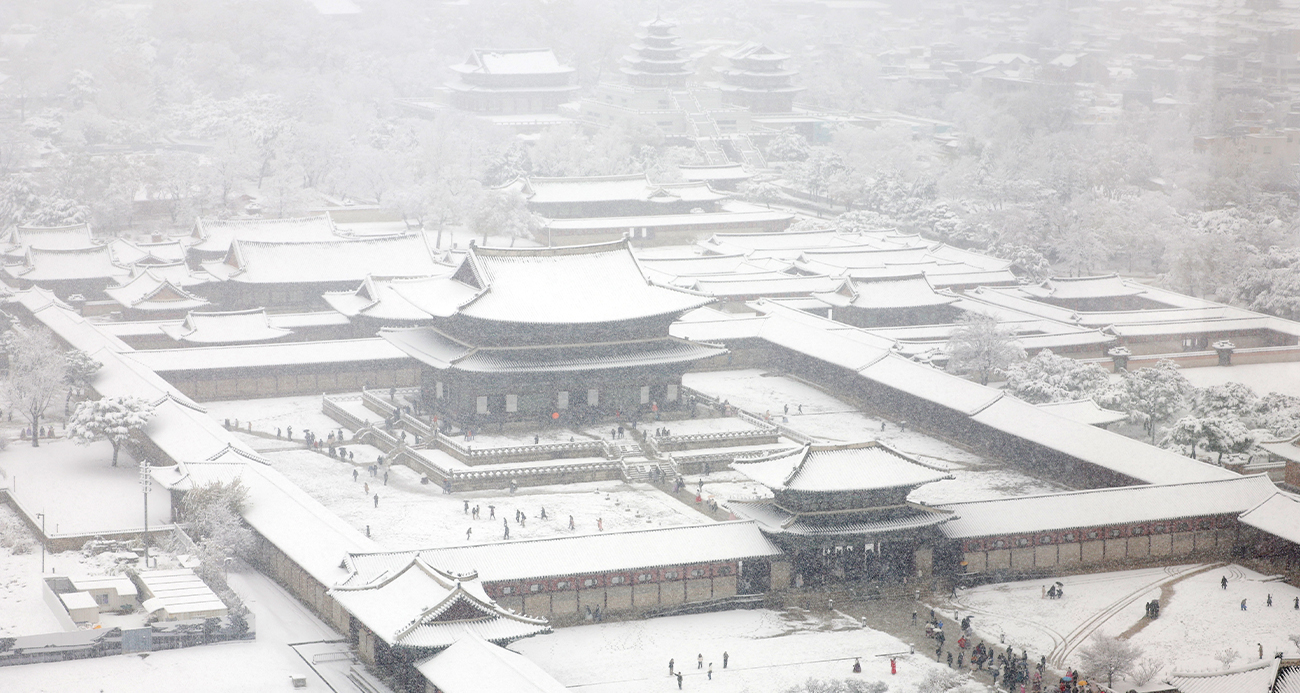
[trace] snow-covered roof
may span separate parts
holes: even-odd
[[[678,169],[684,179],[691,182],[720,180],[725,181],[737,181],[750,179],[755,175],[742,164],[709,165],[679,165]]]
[[[940,525],[952,519],[953,513],[908,503],[905,507],[893,507],[872,512],[794,513],[771,501],[732,501],[727,504],[736,516],[757,522],[765,533],[805,536],[884,535],[917,530]]]
[[[1037,285],[1028,285],[1021,288],[1025,293],[1038,298],[1058,300],[1076,300],[1133,296],[1144,293],[1144,287],[1132,284],[1115,274],[1085,277],[1055,277],[1044,281]]]
[[[822,493],[872,490],[919,486],[930,482],[951,478],[949,474],[924,465],[878,442],[832,445],[806,445],[795,451],[785,452],[752,461],[732,463],[733,469],[775,491],[792,491]]]
[[[1285,492],[1278,492],[1244,513],[1238,519],[1243,523],[1274,535],[1292,543],[1300,544],[1300,497]]]
[[[1168,677],[1168,682],[1175,686],[1180,693],[1272,693],[1281,663],[1280,659],[1271,658],[1224,670],[1193,673],[1184,673],[1174,672]]]
[[[646,228],[665,232],[684,229],[701,234],[717,229],[774,222],[791,221],[795,214],[780,210],[764,210],[713,211],[675,214],[652,214],[631,216],[543,219],[542,229],[556,232],[570,232],[600,230],[617,230],[621,232],[635,228]]]
[[[521,373],[602,370],[691,362],[725,354],[723,347],[671,337],[587,345],[491,348],[478,348],[458,342],[433,328],[382,329],[379,336],[407,355],[437,369],[452,369],[468,372],[501,373]]]
[[[859,375],[869,380],[945,407],[969,416],[985,410],[1004,396],[999,391],[892,353],[860,370]]]
[[[144,311],[174,311],[189,310],[209,305],[210,301],[191,293],[148,270],[146,270],[121,286],[105,288],[105,293],[124,307]]]
[[[292,330],[272,325],[264,308],[236,311],[210,312],[190,312],[180,325],[165,325],[160,328],[163,333],[177,341],[195,344],[227,344],[269,341],[286,337],[293,334]]]
[[[568,689],[526,657],[473,635],[467,635],[445,650],[417,664],[415,668],[437,690],[447,693],[567,693]]]
[[[817,325],[808,321],[815,317],[794,309],[781,307],[777,302],[765,300],[757,303],[770,313],[759,329],[759,336],[769,342],[848,369],[856,371],[884,358],[888,353],[891,343],[864,332],[839,323],[841,329],[830,328],[816,329]]]
[[[871,310],[895,310],[949,305],[957,301],[956,296],[946,292],[942,293],[936,292],[923,274],[885,278],[874,280],[854,280],[850,283],[851,295],[843,298],[848,299],[839,303],[840,295],[817,295],[831,305],[850,305],[856,308]]]
[[[146,611],[166,610],[169,616],[176,617],[191,613],[206,612],[226,612],[227,607],[218,597],[191,569],[175,569],[173,570],[148,570],[139,572],[138,576],[149,597],[143,604]]]
[[[1284,440],[1261,442],[1259,446],[1270,453],[1279,456],[1286,460],[1300,462],[1300,435]]]
[[[5,266],[4,271],[14,278],[33,282],[87,280],[99,279],[108,280],[126,277],[130,274],[127,268],[114,262],[110,248],[101,245],[83,248],[67,249],[44,249],[32,247],[27,248],[22,264]]]
[[[704,294],[720,297],[755,297],[823,294],[838,291],[845,283],[844,279],[835,277],[791,275],[776,272],[761,274],[740,274],[729,276],[703,277],[693,281],[690,287]]]
[[[203,267],[218,280],[250,284],[273,284],[359,282],[368,276],[401,277],[444,275],[448,266],[441,264],[423,235],[404,236],[368,237],[363,239],[297,242],[234,240],[223,260],[203,263]]]
[[[703,276],[719,274],[740,274],[769,271],[762,268],[748,264],[746,257],[740,253],[730,255],[705,255],[682,258],[663,258],[643,257],[637,258],[645,271],[673,277],[682,277]]]
[[[1236,515],[1259,504],[1278,490],[1266,475],[1239,476],[1234,474],[1232,478],[1214,480],[1112,488],[944,504],[937,507],[955,512],[957,517],[944,525],[942,530],[948,538],[959,539],[1105,526],[1219,515]]]
[[[1194,460],[1172,451],[1164,450],[1117,433],[1071,420],[1012,397],[1003,397],[971,417],[974,421],[1142,482],[1162,484],[1232,478],[1236,474],[1221,467]]]
[[[1037,406],[1080,423],[1097,426],[1118,422],[1128,418],[1126,413],[1103,408],[1091,399],[1069,401],[1037,404]]]
[[[295,484],[267,464],[257,462],[241,454],[218,453],[221,462],[192,461],[173,467],[154,467],[151,475],[167,488],[186,490],[215,481],[228,483],[238,477],[249,490],[243,513],[244,520],[260,535],[269,541],[319,583],[330,587],[351,574],[340,565],[349,553],[376,551],[379,546],[305,493]],[[218,426],[230,438],[234,438]]]
[[[454,268],[450,267],[442,276],[383,280],[367,277],[355,291],[325,292],[322,298],[335,310],[348,317],[361,316],[385,321],[408,322],[424,321],[436,316],[446,317],[454,314],[458,308],[479,294],[479,289],[460,282],[447,280]]]
[[[94,589],[113,589],[118,596],[136,596],[138,592],[136,586],[127,575],[101,575],[99,576],[68,576],[75,589],[82,591]]]
[[[841,235],[834,228],[825,230],[772,233],[718,233],[697,244],[707,252],[717,254],[725,254],[746,253],[757,250],[797,250],[833,246],[853,245],[857,242]]]
[[[553,537],[427,549],[417,552],[427,563],[457,574],[476,572],[484,582],[498,582],[626,571],[663,566],[673,566],[777,556],[782,552],[751,522],[721,522],[696,525]],[[401,568],[415,551],[378,553],[355,553],[348,560],[366,579]]]
[[[706,181],[666,184],[653,184],[646,174],[621,175],[590,177],[564,177],[552,178],[536,177],[520,178],[505,185],[503,189],[520,191],[531,203],[546,204],[600,202],[712,202],[728,199],[731,195],[713,190]]]
[[[82,223],[57,227],[19,226],[12,229],[7,235],[7,242],[10,248],[71,249],[81,249],[96,245],[92,231],[88,224]]]
[[[451,66],[452,70],[463,73],[477,73],[501,75],[538,74],[560,74],[573,72],[574,68],[561,64],[551,48],[536,49],[493,50],[481,49],[474,49],[464,63]]]
[[[286,367],[302,364],[334,364],[385,361],[405,361],[409,356],[385,340],[377,338],[360,339],[230,345],[182,348],[178,349],[150,349],[132,352],[124,357],[150,370],[165,373],[186,371]]]
[[[279,219],[223,219],[197,218],[191,236],[194,250],[212,253],[225,253],[234,240],[250,240],[281,243],[320,242],[338,239],[338,233],[330,216],[325,214],[320,216]]]
[[[193,272],[183,260],[174,263],[141,265],[134,265],[129,268],[131,278],[118,278],[119,283],[124,284],[148,271],[160,279],[164,279],[174,286],[185,288],[212,282],[212,277],[203,271]]]
[[[454,574],[434,568],[419,556],[408,556],[405,564],[398,569],[373,576],[354,572],[328,592],[338,603],[386,643],[392,646],[419,648],[445,648],[468,635],[503,645],[518,639],[551,631],[544,619],[529,617],[508,611],[496,604],[484,591],[474,572]]]
[[[646,278],[625,240],[612,243],[554,248],[472,248],[462,265],[450,280],[479,289],[479,294],[458,310],[463,315],[484,320],[513,323],[586,324],[637,319],[683,312],[712,302],[713,298],[679,289],[655,284]]]

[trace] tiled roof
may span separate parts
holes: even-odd
[[[1039,408],[1047,410],[1078,422],[1090,425],[1104,425],[1124,420],[1128,418],[1126,413],[1103,408],[1091,399],[1037,404]]]
[[[481,637],[470,635],[457,640],[452,646],[430,658],[416,664],[416,668],[435,689],[447,693],[567,693],[568,689],[524,656],[494,644]],[[486,677],[483,672],[492,672]]]
[[[1256,506],[1248,510],[1238,518],[1242,523],[1251,526],[1295,544],[1300,544],[1300,497],[1287,493],[1277,492]]]
[[[712,298],[687,291],[653,284],[644,276],[625,240],[613,243],[552,248],[473,248],[455,276],[456,280],[468,283],[472,271],[472,281],[486,290],[461,308],[460,314],[485,320],[514,323],[585,324],[627,320],[680,313],[712,302]]]
[[[209,253],[224,253],[234,240],[250,240],[281,243],[318,242],[338,239],[338,233],[329,214],[311,217],[278,219],[219,219],[197,218],[191,238],[194,242],[193,249]]]
[[[168,280],[146,270],[121,286],[104,289],[106,294],[124,307],[145,311],[170,311],[189,310],[209,305],[209,300],[196,296],[173,284]]]
[[[198,344],[220,344],[258,342],[278,339],[294,334],[292,330],[272,326],[264,308],[237,311],[213,312],[190,312],[181,325],[165,325],[160,328],[163,333],[177,341]]]
[[[51,249],[27,248],[23,264],[4,266],[5,272],[15,278],[33,282],[85,280],[101,279],[107,280],[129,276],[130,272],[127,268],[114,262],[110,249],[106,246],[94,246],[86,248],[66,249]]]
[[[1061,300],[1077,300],[1095,298],[1107,298],[1133,296],[1144,293],[1144,288],[1130,283],[1116,274],[1102,276],[1082,277],[1060,277],[1049,279],[1038,285],[1022,287],[1022,291],[1034,297]]]
[[[1184,673],[1174,672],[1168,677],[1168,682],[1174,685],[1180,693],[1272,693],[1281,663],[1280,659],[1272,658],[1220,671],[1209,671],[1201,673]]]
[[[446,648],[464,636],[476,636],[488,641],[503,644],[525,637],[551,631],[545,620],[510,613],[489,599],[474,573],[452,574],[438,570],[417,556],[408,554],[405,566],[373,576],[354,573],[331,589],[329,594],[351,614],[389,645],[420,648]]]
[[[752,461],[733,463],[733,469],[775,491],[828,492],[842,492],[911,487],[950,478],[949,474],[923,465],[880,443],[872,442],[843,445],[807,445],[795,451],[775,455]]]
[[[1219,480],[1123,487],[999,499],[942,504],[936,507],[955,512],[958,517],[943,527],[944,534],[955,539],[1114,525],[1226,514],[1236,515],[1256,506],[1276,492],[1276,488],[1265,474]]]
[[[443,275],[448,267],[440,263],[422,235],[369,237],[363,239],[297,242],[234,240],[224,260],[203,263],[203,267],[217,279],[246,284],[274,284],[360,282],[368,276],[387,277],[413,277]]]
[[[803,536],[880,535],[938,526],[954,518],[951,512],[916,509],[902,510],[892,516],[872,513],[880,517],[865,516],[861,513],[837,513],[802,515],[790,513],[771,501],[729,501],[728,506],[737,516],[757,522],[762,530],[769,534],[785,534]]]
[[[484,582],[501,582],[551,577],[619,572],[663,566],[677,566],[782,555],[780,549],[762,534],[753,522],[723,522],[697,525],[567,536],[427,549],[417,552],[428,564],[459,574],[477,573]],[[364,579],[370,579],[384,571],[400,569],[415,552],[354,553],[349,559]]]

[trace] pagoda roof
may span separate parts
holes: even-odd
[[[437,690],[446,693],[567,693],[568,689],[553,678],[527,657],[485,640],[477,635],[470,634],[458,640],[447,649],[415,665],[420,674]]]
[[[126,308],[145,311],[170,311],[189,310],[209,305],[209,301],[201,297],[191,294],[165,277],[156,274],[147,269],[121,286],[108,288],[104,291],[108,296]]]
[[[88,247],[68,249],[43,249],[29,246],[25,251],[22,264],[5,266],[4,271],[15,278],[32,282],[113,279],[129,276],[129,269],[116,263],[108,246],[97,245]]]
[[[1135,296],[1146,292],[1144,287],[1134,285],[1115,274],[1099,276],[1051,278],[1038,285],[1020,287],[1024,293],[1039,299],[1074,300]]]
[[[779,62],[790,58],[790,55],[777,52],[765,45],[754,42],[748,42],[732,50],[723,53],[723,57],[732,60],[757,60]]]
[[[282,338],[292,334],[292,330],[272,326],[264,308],[237,311],[219,312],[190,312],[180,325],[165,324],[159,328],[164,334],[177,341],[198,344],[223,344],[267,341]]]
[[[361,316],[385,321],[416,322],[453,315],[460,306],[478,295],[479,290],[463,283],[447,281],[447,277],[454,268],[449,267],[446,276],[384,280],[367,277],[355,291],[327,292],[323,295],[326,302],[338,312],[349,317]]]
[[[564,372],[613,369],[685,363],[725,354],[727,349],[719,346],[670,337],[620,342],[532,347],[481,348],[457,341],[433,328],[382,329],[378,335],[405,353],[433,368],[485,373]]]
[[[531,203],[546,204],[631,201],[667,203],[684,202],[712,202],[731,198],[729,194],[716,192],[704,181],[669,184],[653,184],[645,173],[624,175],[589,177],[560,177],[556,178],[522,177],[504,185],[502,189],[519,190]]]
[[[129,268],[130,277],[117,280],[124,285],[146,272],[152,273],[156,277],[166,280],[178,287],[189,287],[212,282],[212,277],[205,272],[193,272],[185,262],[174,262],[165,264],[133,265]]]
[[[301,242],[234,240],[222,261],[203,262],[203,268],[219,280],[253,284],[360,282],[368,276],[407,277],[442,275],[447,271],[447,265],[441,263],[423,235],[403,235]]]
[[[781,453],[750,462],[732,463],[733,469],[775,491],[789,491],[819,493],[847,492],[912,487],[953,477],[946,472],[926,466],[876,441],[864,443],[829,445],[806,444],[798,450]]]
[[[500,50],[473,49],[464,63],[450,66],[453,71],[465,74],[520,75],[561,74],[575,72],[573,67],[561,64],[551,48],[542,49],[522,49]]]
[[[449,647],[460,639],[471,636],[502,645],[523,638],[552,631],[544,619],[529,617],[506,610],[485,593],[476,573],[452,574],[435,569],[418,556],[412,556],[401,569],[365,579],[357,571],[328,591],[329,595],[389,646],[438,649]]]
[[[677,314],[712,302],[711,297],[680,289],[656,284],[647,278],[632,253],[627,240],[601,244],[546,248],[471,248],[459,268],[446,281],[456,300],[467,294],[464,286],[477,290],[459,309],[459,314],[483,320],[513,323],[555,324],[592,324]],[[402,295],[420,307],[429,310],[408,291]]]
[[[955,516],[952,512],[910,504],[877,509],[808,513],[791,512],[772,501],[730,501],[727,506],[739,517],[755,521],[763,532],[770,534],[782,534],[804,536],[878,535],[916,530],[937,526],[952,520]]]

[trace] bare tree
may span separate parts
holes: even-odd
[[[44,328],[11,329],[3,338],[3,347],[8,356],[9,370],[6,387],[11,402],[32,425],[32,447],[39,447],[39,432],[41,419],[64,385],[67,368],[66,358],[49,331]]]
[[[999,324],[995,317],[981,313],[973,313],[962,316],[958,321],[958,327],[953,333],[948,344],[950,356],[949,371],[965,374],[974,374],[982,385],[987,385],[992,377],[1002,373],[1013,364],[1025,358],[1024,350],[1016,343],[1014,335],[1009,329]]]
[[[1115,675],[1123,676],[1132,672],[1142,654],[1142,649],[1118,638],[1097,633],[1090,644],[1080,649],[1080,655],[1084,670],[1092,676],[1105,676],[1108,682],[1107,687],[1112,688]]]
[[[1240,654],[1233,648],[1228,648],[1218,652],[1214,656],[1214,658],[1222,663],[1225,670],[1231,667],[1232,663],[1240,657]]]

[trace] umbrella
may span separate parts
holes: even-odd
[[[1063,586],[1063,582],[1059,581],[1057,581],[1056,580],[1055,585],[1059,586]]]

